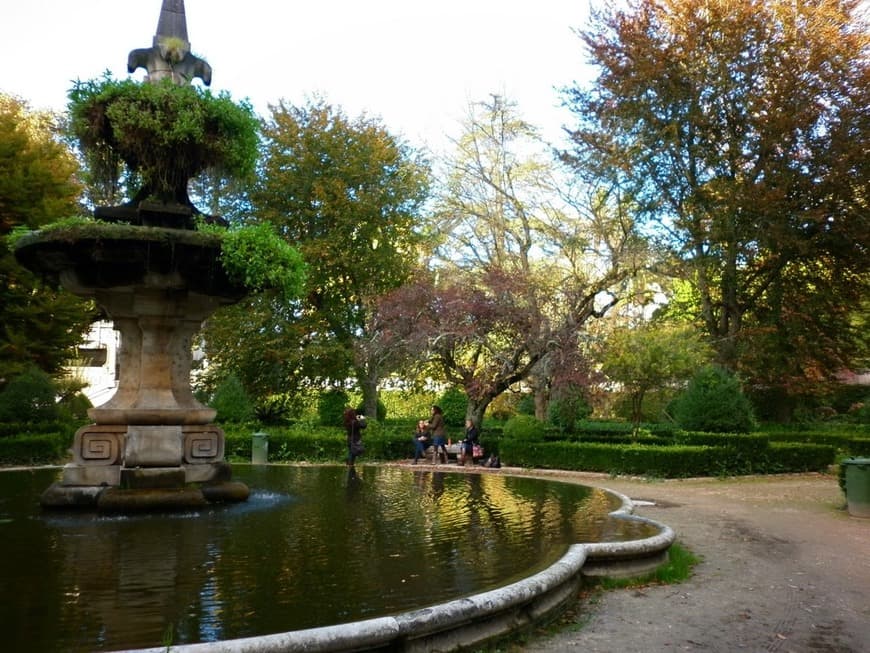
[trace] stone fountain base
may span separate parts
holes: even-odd
[[[15,253],[23,265],[48,276],[56,276],[67,290],[97,302],[120,333],[118,390],[108,402],[87,412],[94,423],[78,430],[72,448],[73,461],[64,468],[62,480],[44,492],[42,506],[54,508],[80,507],[119,512],[197,508],[215,502],[244,501],[250,493],[244,484],[231,481],[230,466],[224,460],[224,432],[213,423],[217,412],[196,400],[190,386],[191,344],[203,321],[218,308],[238,301],[246,291],[228,279],[220,263],[220,242],[211,236],[180,229],[111,225],[94,225],[75,233],[53,232],[37,235],[19,246]]]
[[[48,509],[80,509],[111,513],[170,512],[193,510],[213,504],[241,502],[247,500],[250,492],[248,486],[236,480],[206,484],[200,487],[128,488],[101,486],[84,486],[66,485],[62,482],[54,484],[44,491],[40,499],[42,507]]]
[[[48,508],[88,508],[109,512],[131,512],[193,509],[213,503],[245,501],[250,492],[245,484],[231,481],[231,467],[223,459],[224,433],[214,425],[118,425],[92,424],[79,429],[74,438],[73,461],[64,467],[62,479],[47,489],[40,498],[42,506]]]

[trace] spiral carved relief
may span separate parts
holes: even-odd
[[[73,447],[73,456],[76,463],[87,465],[116,465],[121,463],[124,449],[125,427],[90,425],[78,430],[75,435]]]
[[[196,463],[215,462],[223,459],[224,451],[224,432],[216,426],[205,426],[203,427],[183,427],[184,443],[184,461],[189,464]]]

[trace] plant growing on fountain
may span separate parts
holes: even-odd
[[[301,292],[304,280],[304,264],[300,254],[277,234],[273,226],[267,222],[258,225],[248,226],[225,230],[207,225],[203,227],[204,233],[222,234],[221,263],[229,279],[254,291],[271,288],[276,290],[286,299],[297,298]]]
[[[228,177],[244,179],[254,172],[258,151],[258,121],[249,102],[234,103],[227,93],[213,95],[209,90],[189,85],[176,85],[169,78],[153,83],[140,83],[133,80],[114,80],[107,75],[102,79],[75,83],[69,94],[70,130],[80,144],[85,157],[94,175],[105,183],[116,184],[120,173],[119,161],[125,163],[130,178],[142,180],[131,201],[133,205],[149,199],[166,204],[174,203],[193,209],[187,194],[187,180],[207,169],[213,169]]]

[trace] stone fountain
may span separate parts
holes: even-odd
[[[68,229],[38,231],[19,241],[15,255],[23,266],[57,282],[76,295],[93,299],[108,315],[121,335],[119,386],[113,398],[88,413],[93,422],[75,433],[71,462],[64,467],[62,479],[44,492],[41,501],[46,508],[83,507],[107,511],[184,509],[216,502],[247,500],[249,490],[243,483],[231,481],[231,468],[224,460],[224,433],[214,422],[216,411],[197,402],[190,388],[191,340],[205,319],[221,306],[239,301],[248,290],[228,277],[220,262],[221,238],[193,230],[197,211],[187,197],[187,182],[198,167],[178,168],[171,159],[157,164],[167,175],[142,175],[144,183],[133,199],[125,205],[96,208],[95,215],[101,221]],[[152,47],[131,51],[128,61],[129,72],[144,66],[148,72],[144,84],[188,85],[195,76],[210,84],[211,66],[190,53],[183,0],[164,0]],[[120,153],[128,165],[140,163],[139,157]]]

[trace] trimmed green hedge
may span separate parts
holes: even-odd
[[[861,429],[846,429],[839,431],[821,431],[817,430],[799,431],[773,431],[766,433],[771,442],[792,443],[803,443],[822,444],[834,447],[841,453],[853,456],[861,456],[870,455],[870,437]]]
[[[733,446],[687,445],[662,446],[564,442],[560,443],[525,443],[503,439],[498,445],[503,463],[525,467],[591,471],[619,474],[629,474],[671,478],[784,472],[823,471],[835,461],[835,451],[833,447],[822,445],[789,443],[771,445],[766,451],[746,450]]]
[[[719,447],[740,451],[748,455],[762,455],[768,451],[770,442],[767,434],[755,433],[746,434],[740,433],[714,433],[702,432],[680,431],[675,434],[673,441],[677,444]]]
[[[808,432],[733,434],[678,432],[672,438],[642,435],[635,441],[624,441],[624,434],[606,436],[605,442],[527,439],[506,437],[498,424],[483,427],[480,441],[487,455],[498,454],[504,464],[525,467],[591,471],[666,477],[711,476],[824,470],[835,461],[837,455],[870,456],[870,439],[862,434],[854,438],[847,433]],[[269,434],[269,461],[274,462],[341,462],[347,454],[343,428],[317,426],[309,422],[300,422],[290,426],[266,427],[256,423],[221,425],[226,434],[225,454],[228,461],[251,461],[252,434],[261,430]],[[0,465],[56,464],[68,461],[68,452],[77,424],[52,424],[43,426],[46,431],[34,432],[34,426],[8,425],[10,433],[20,434],[26,428],[30,434],[0,437]],[[362,461],[391,461],[411,458],[414,450],[412,439],[415,419],[371,422],[362,437],[366,448]],[[787,436],[789,441],[778,441]]]
[[[0,439],[10,437],[29,435],[57,433],[72,436],[79,427],[84,425],[87,422],[73,422],[62,420],[52,420],[54,421],[28,423],[14,422],[4,422],[0,423]]]
[[[39,434],[0,438],[0,465],[36,465],[55,464],[69,458],[68,450],[72,442],[71,436],[61,433]]]

